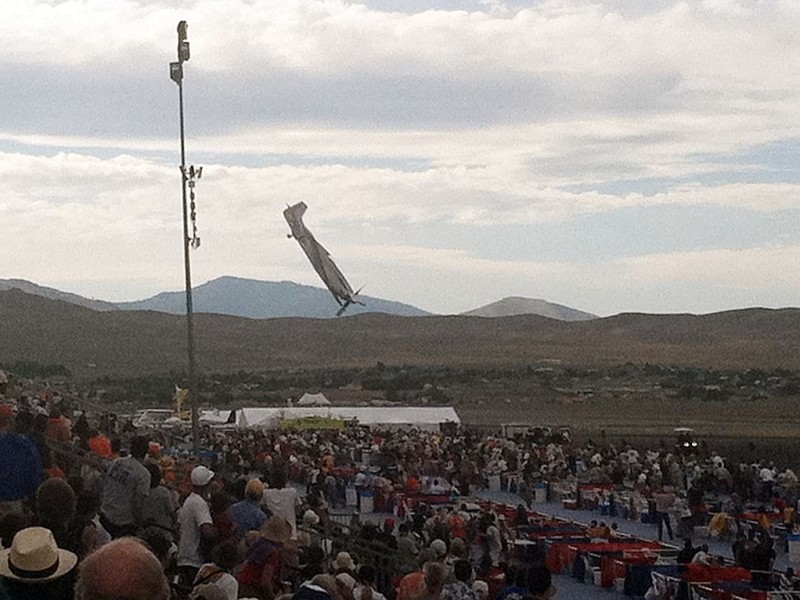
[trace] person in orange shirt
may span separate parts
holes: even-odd
[[[90,436],[88,442],[89,449],[98,456],[106,458],[111,456],[112,452],[111,442],[108,437],[100,433],[95,429],[90,432]]]
[[[71,433],[67,422],[62,415],[60,409],[54,407],[50,413],[50,417],[48,420],[46,430],[46,437],[53,441],[63,443],[69,443],[71,440]]]
[[[429,562],[434,559],[434,552],[429,548],[423,548],[419,554],[419,566],[418,570],[404,576],[400,581],[397,590],[397,600],[414,600],[423,595],[426,589],[425,574],[425,568]]]

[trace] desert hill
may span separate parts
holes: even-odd
[[[520,297],[506,297],[496,302],[462,313],[463,316],[496,317],[501,317],[532,314],[565,321],[577,321],[595,319],[596,315],[558,304],[553,303],[540,299],[535,299]]]
[[[589,321],[565,322],[532,315],[486,319],[457,316],[402,317],[382,314],[365,314],[333,319],[284,318],[259,320],[211,314],[196,314],[195,323],[198,367],[204,371],[224,372],[283,368],[355,367],[375,365],[377,361],[397,365],[506,366],[539,365],[557,360],[562,364],[591,365],[623,364],[627,362],[729,368],[800,368],[800,309],[749,309],[704,315],[665,315],[625,314]],[[140,375],[185,370],[185,319],[181,316],[151,311],[115,311],[99,312],[62,301],[44,298],[17,290],[0,291],[0,362],[33,361],[43,364],[63,364],[77,376]]]
[[[101,311],[118,310],[114,304],[100,300],[86,298],[77,294],[66,292],[53,288],[42,286],[26,280],[20,279],[0,279],[0,290],[18,289],[24,292],[55,300],[60,300],[95,310]]]

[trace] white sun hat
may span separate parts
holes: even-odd
[[[14,537],[10,549],[0,550],[0,576],[19,581],[32,583],[49,581],[59,578],[73,569],[77,563],[77,556],[70,551],[58,548],[54,536],[50,530],[42,527],[29,527],[18,532]]]

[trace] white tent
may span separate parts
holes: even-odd
[[[297,401],[296,406],[312,406],[330,406],[331,402],[321,393],[315,394],[306,393]]]
[[[199,420],[199,424],[218,425],[223,425],[228,423],[235,424],[235,417],[231,413],[236,411],[226,410],[221,411],[218,409],[211,409],[209,410],[204,410],[200,411]]]
[[[242,408],[237,415],[237,423],[239,427],[248,427],[271,428],[277,427],[282,420],[309,417],[328,417],[346,420],[355,420],[362,425],[398,428],[415,426],[422,429],[435,430],[439,428],[439,424],[446,422],[461,423],[460,419],[453,407],[330,407],[252,408]]]

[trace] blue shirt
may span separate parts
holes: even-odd
[[[42,458],[35,444],[27,437],[15,432],[0,432],[0,502],[10,502],[24,499],[34,495],[43,479]]]
[[[235,536],[237,540],[242,540],[247,532],[253,530],[260,530],[267,519],[266,515],[260,507],[259,503],[249,499],[245,499],[230,506],[227,511],[228,516],[236,527]]]

